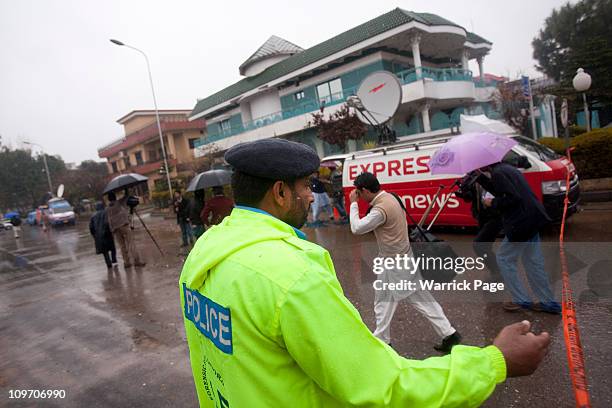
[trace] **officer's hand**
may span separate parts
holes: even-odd
[[[359,198],[359,190],[355,189],[353,190],[352,190],[349,196],[350,203],[357,202]]]
[[[547,352],[550,341],[550,335],[546,332],[536,335],[530,331],[531,323],[527,320],[504,327],[495,339],[493,345],[499,348],[506,360],[507,372],[507,376],[511,377],[529,375],[535,371]]]

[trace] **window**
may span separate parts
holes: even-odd
[[[138,151],[134,153],[135,161],[136,161],[136,165],[138,165],[138,166],[143,164],[143,160],[142,153],[141,151]]]
[[[560,155],[556,153],[551,149],[543,145],[528,138],[521,136],[513,137],[521,146],[527,150],[536,154],[541,160],[545,161],[550,161],[555,160],[561,157]]]
[[[155,150],[149,150],[148,153],[148,161],[151,162],[156,161],[157,159],[157,154]]]
[[[196,147],[195,144],[198,140],[201,140],[198,138],[192,138],[188,139],[189,148],[192,149],[194,149]]]
[[[129,156],[123,158],[124,161],[124,165],[125,169],[128,169],[131,165]]]
[[[296,101],[300,101],[305,98],[305,95],[303,90],[301,91],[299,91],[294,94],[294,100]]]
[[[320,102],[324,102],[328,103],[339,100],[343,98],[341,81],[339,78],[317,85],[317,91],[318,97]]]
[[[231,127],[230,120],[228,119],[224,120],[219,122],[219,126],[221,133],[228,133],[231,131]]]
[[[117,173],[118,171],[117,162],[111,162],[112,169],[113,173]]]

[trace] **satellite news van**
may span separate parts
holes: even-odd
[[[435,151],[454,135],[447,129],[426,134],[409,136],[409,141],[401,141],[395,144],[347,154],[331,156],[322,159],[322,164],[330,160],[343,162],[343,188],[347,206],[349,192],[354,189],[353,183],[356,177],[363,172],[373,173],[380,181],[382,190],[399,194],[413,218],[418,221],[426,211],[429,205],[434,201],[432,208],[425,220],[425,227],[431,222],[442,205],[444,207],[435,220],[435,225],[454,226],[476,226],[477,222],[472,216],[470,204],[455,196],[451,187],[456,180],[465,175],[431,175],[428,163]],[[488,119],[483,115],[477,116],[469,116],[461,115],[461,128],[464,133],[476,131],[487,131],[504,134],[516,140],[518,144],[504,157],[503,161],[512,164],[521,169],[534,193],[542,202],[550,217],[557,222],[561,219],[564,205],[567,172],[570,172],[570,186],[568,215],[577,211],[580,196],[579,180],[574,165],[563,156],[559,155],[550,149],[528,138],[514,134],[512,128],[501,122]],[[368,207],[360,200],[360,212],[364,215]],[[436,195],[440,188],[440,194]]]

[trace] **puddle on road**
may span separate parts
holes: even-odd
[[[13,255],[8,252],[4,250],[0,249],[0,273],[13,272],[20,270],[25,270],[33,268],[28,260],[28,259],[22,256],[18,255]]]
[[[155,338],[151,336],[143,330],[135,329],[135,327],[132,331],[132,340],[134,341],[134,345],[139,348],[144,349],[152,349],[156,348],[162,344]]]

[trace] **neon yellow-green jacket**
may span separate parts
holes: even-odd
[[[456,346],[449,356],[428,358],[422,361],[405,359],[371,334],[357,311],[344,295],[328,252],[319,246],[300,238],[291,226],[269,215],[236,207],[223,222],[207,231],[197,242],[186,261],[180,279],[181,302],[189,347],[192,370],[200,405],[204,407],[327,407],[354,406],[395,407],[479,406],[492,392],[496,384],[505,380],[506,368],[502,353],[494,346],[483,348]]]

